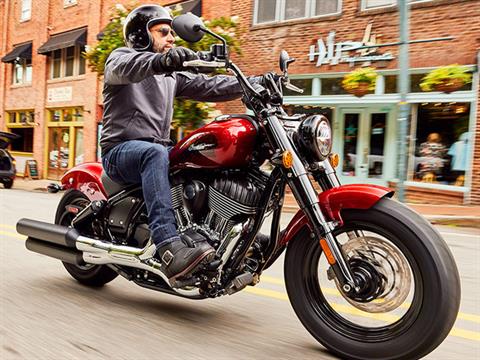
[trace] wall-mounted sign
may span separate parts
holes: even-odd
[[[50,88],[48,89],[47,98],[47,102],[60,102],[71,101],[72,99],[72,94],[73,92],[72,87],[59,87],[57,88]]]
[[[395,58],[391,53],[377,54],[378,48],[359,49],[362,47],[376,45],[376,35],[371,34],[372,23],[369,23],[366,28],[362,41],[355,42],[353,41],[335,42],[335,31],[330,32],[325,43],[323,39],[317,39],[317,45],[310,46],[309,59],[312,63],[317,55],[317,61],[316,66],[319,67],[323,64],[328,64],[335,65],[341,63],[351,63],[352,65],[357,62],[366,62],[377,61],[392,60]],[[354,50],[356,54],[350,54]]]

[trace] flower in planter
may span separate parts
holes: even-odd
[[[424,78],[423,76],[420,86],[423,91],[440,91],[448,93],[458,90],[466,84],[471,83],[472,75],[467,71],[469,71],[468,67],[455,64],[451,65],[445,66],[430,71]]]
[[[345,90],[353,94],[358,97],[361,97],[374,90],[376,82],[377,75],[378,75],[374,68],[368,67],[366,68],[360,68],[353,71],[345,75],[342,82],[342,85]]]

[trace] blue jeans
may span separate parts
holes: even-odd
[[[149,220],[149,226],[152,238],[157,248],[171,242],[179,239],[176,229],[176,223],[172,205],[170,186],[168,177],[169,173],[169,149],[163,145],[144,141],[130,140],[116,146],[107,153],[102,159],[103,168],[107,175],[113,180],[121,184],[141,184]]]

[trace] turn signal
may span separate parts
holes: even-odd
[[[336,261],[325,239],[321,239],[320,242],[321,247],[326,256],[327,259],[330,265],[336,264],[335,263]]]
[[[284,167],[288,169],[289,169],[292,167],[293,163],[293,157],[290,151],[287,150],[283,152],[282,157],[282,162]]]
[[[329,161],[334,168],[338,166],[339,162],[339,155],[336,153],[331,153],[329,157]]]

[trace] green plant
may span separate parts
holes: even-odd
[[[128,13],[136,7],[139,3],[134,2],[126,5],[117,4],[112,10],[110,21],[104,29],[102,38],[93,46],[88,48],[83,55],[88,60],[88,65],[92,71],[96,72],[100,75],[104,74],[105,62],[112,51],[119,47],[125,46],[123,39],[123,23]],[[213,103],[206,103],[185,99],[176,99],[175,102],[172,126],[177,127],[183,127],[187,129],[192,129],[201,126],[205,119],[211,119],[216,112]],[[230,51],[241,55],[239,38],[238,17],[223,17],[215,19],[203,21],[212,30],[225,38],[229,46]],[[204,51],[209,50],[212,44],[219,42],[211,36],[204,36],[198,43],[189,43],[179,38],[176,39],[176,45],[187,47],[195,51]],[[179,15],[181,11],[181,7],[177,6],[173,12],[173,16]]]
[[[469,71],[468,67],[455,64],[446,66],[440,67],[431,71],[424,77],[422,79],[420,86],[423,91],[432,91],[439,90],[444,91],[441,86],[451,86],[451,91],[453,91],[472,81],[472,75],[467,71]]]
[[[376,79],[378,75],[374,68],[369,67],[365,68],[360,68],[353,71],[345,75],[343,79],[342,84],[345,90],[349,91],[354,90],[363,86],[364,86],[370,91],[375,89]]]

